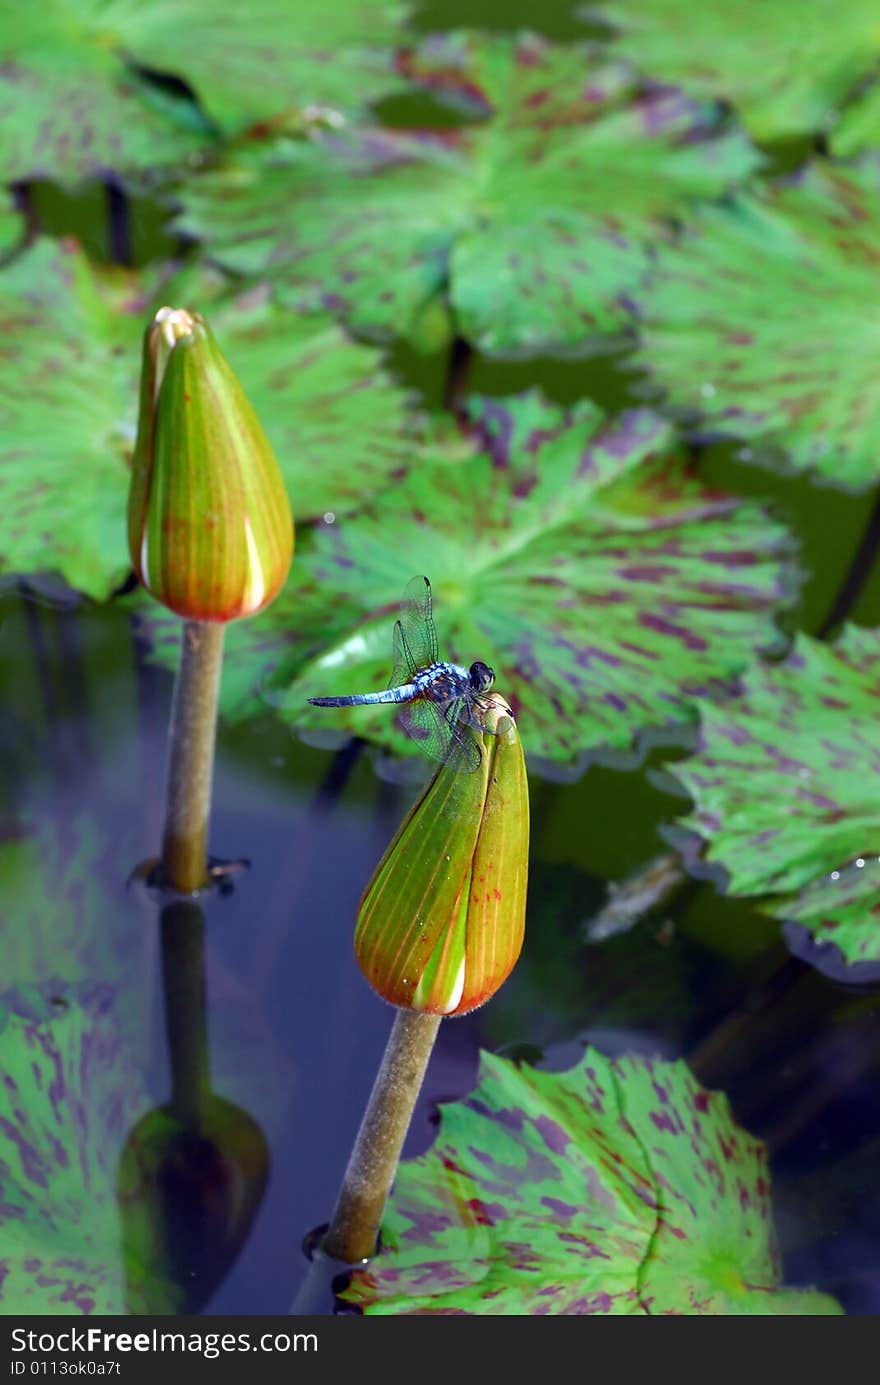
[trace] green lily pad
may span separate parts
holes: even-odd
[[[841,113],[841,119],[835,127],[830,141],[832,153],[845,159],[880,146],[880,82],[875,81]]]
[[[356,1271],[342,1297],[370,1314],[578,1315],[589,1314],[826,1315],[842,1312],[833,1298],[810,1290],[783,1288],[770,1210],[768,1167],[763,1146],[735,1125],[726,1096],[701,1089],[685,1065],[629,1056],[613,1061],[588,1048],[580,1064],[556,1074],[482,1053],[479,1086],[466,1099],[441,1107],[441,1125],[432,1151],[401,1166],[382,1227],[382,1250],[366,1269]]]
[[[50,7],[16,4],[4,14],[3,61],[0,70],[0,160],[7,180],[47,179],[72,188],[88,177],[153,168],[179,167],[210,139],[210,128],[189,100],[152,89],[127,58],[125,35],[113,22],[124,17],[124,6],[118,5],[114,15],[101,0],[57,0]],[[171,9],[157,3],[152,10],[164,9],[170,21]],[[128,5],[134,15],[139,7]]]
[[[784,457],[791,466],[815,472],[820,480],[855,490],[875,484],[880,474],[880,399],[874,386],[880,346],[880,327],[873,307],[880,242],[880,160],[846,169],[814,164],[798,179],[771,187],[764,197],[700,210],[686,236],[659,252],[656,276],[637,299],[643,322],[639,361],[675,405],[701,418],[708,432],[755,440]],[[803,304],[809,303],[809,332],[803,331]]]
[[[586,47],[557,46],[531,35],[504,37],[458,33],[430,40],[403,64],[408,75],[440,100],[464,106],[472,124],[441,132],[354,128],[316,133],[310,140],[243,149],[183,187],[177,229],[204,241],[216,261],[243,274],[276,276],[295,292],[340,312],[359,332],[382,337],[405,335],[418,346],[434,346],[453,328],[446,319],[451,306],[455,328],[486,352],[513,355],[560,348],[582,349],[596,333],[617,331],[628,319],[621,301],[645,272],[647,243],[659,233],[660,222],[746,181],[759,159],[740,133],[718,131],[714,107],[700,106],[676,93],[638,94],[627,70],[598,60]]]
[[[177,167],[214,142],[217,130],[234,134],[256,122],[269,121],[327,106],[353,110],[396,86],[390,54],[409,6],[399,0],[323,0],[320,17],[286,0],[257,0],[221,11],[204,0],[114,0],[56,0],[50,7],[17,5],[4,24],[4,60],[0,74],[0,153],[8,179],[43,177],[68,185],[105,172]],[[185,95],[147,79],[145,70],[178,80],[194,91],[206,115]]]
[[[66,987],[89,980],[116,981],[129,973],[140,942],[147,947],[150,940],[135,912],[130,928],[106,929],[108,917],[121,918],[135,907],[125,895],[126,874],[137,865],[135,833],[129,829],[109,840],[105,831],[86,813],[59,821],[44,816],[40,822],[22,824],[18,834],[0,843],[0,947],[3,957],[3,987]]]
[[[742,695],[722,706],[700,705],[701,743],[696,755],[669,767],[695,801],[695,809],[680,825],[703,840],[705,859],[724,868],[732,894],[765,896],[768,913],[803,924],[819,942],[833,943],[848,963],[880,960],[880,727],[880,639],[877,632],[850,626],[832,647],[800,635],[790,656],[780,664],[757,665],[742,679]]]
[[[134,282],[124,276],[95,273],[74,245],[42,241],[12,262],[0,275],[0,321],[4,346],[0,347],[0,498],[0,569],[19,573],[56,571],[73,587],[90,596],[103,599],[124,579],[129,567],[124,520],[128,481],[128,459],[133,446],[141,321],[109,299]]]
[[[128,1131],[147,1105],[141,1077],[115,1027],[105,997],[97,990],[42,1024],[13,1013],[0,1033],[0,1198],[3,1210],[4,1235],[0,1261],[0,1310],[5,1314],[119,1314],[127,1311],[119,1216],[116,1199],[117,1163]]]
[[[593,0],[581,9],[585,17],[605,19],[619,32],[615,50],[652,77],[711,99],[723,98],[734,104],[754,138],[766,142],[831,127],[838,108],[855,84],[874,69],[880,54],[880,32],[874,0],[854,0],[843,9],[833,0],[812,0],[807,4],[793,4],[788,0],[740,0],[736,5],[717,3],[695,7],[682,0]]]
[[[153,279],[96,270],[73,245],[41,241],[0,273],[0,321],[6,346],[0,349],[0,498],[0,570],[19,572],[56,571],[74,588],[100,601],[110,595],[129,573],[125,513],[136,420],[141,333],[155,306]],[[277,305],[261,287],[232,298],[207,277],[190,277],[164,284],[159,291],[185,290],[190,306],[204,306],[221,346],[242,379],[275,448],[297,516],[302,519],[329,511],[343,513],[368,499],[418,453],[406,415],[407,396],[382,369],[376,350],[352,342],[327,315],[303,318]]]
[[[223,675],[227,711],[240,715],[259,709],[268,697],[297,729],[360,735],[403,754],[415,748],[396,728],[389,707],[312,708],[306,698],[383,688],[390,672],[392,629],[402,588],[414,573],[425,572],[432,580],[442,656],[464,660],[485,658],[496,671],[498,688],[522,715],[521,729],[528,753],[576,766],[588,748],[629,746],[641,727],[689,718],[693,699],[745,667],[753,650],[776,640],[773,613],[788,598],[787,535],[758,505],[706,490],[675,451],[669,423],[641,409],[610,420],[586,400],[569,409],[529,395],[513,399],[471,401],[472,428],[485,442],[480,455],[422,463],[361,515],[317,528],[310,550],[297,558],[285,591],[265,613],[231,628]],[[176,664],[176,633],[159,620],[160,659]]]
[[[0,191],[0,256],[4,256],[13,250],[22,237],[24,230],[24,220],[15,208],[12,195],[4,191]]]

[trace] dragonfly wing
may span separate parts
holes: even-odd
[[[393,633],[393,665],[388,688],[394,688],[410,682],[418,669],[406,640],[401,621],[398,619],[395,623]]]
[[[430,583],[425,576],[412,578],[402,596],[399,622],[403,641],[417,668],[427,667],[438,660],[438,640],[432,612],[432,593]]]
[[[449,707],[443,709],[436,703],[422,697],[401,706],[397,722],[409,737],[429,759],[441,763],[449,763],[456,769],[472,771],[478,768],[480,763],[480,750],[460,725]]]

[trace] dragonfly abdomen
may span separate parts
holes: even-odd
[[[308,701],[313,705],[328,707],[337,707],[408,702],[412,700],[419,695],[419,691],[414,684],[406,684],[393,688],[376,692],[345,696],[309,698]]]

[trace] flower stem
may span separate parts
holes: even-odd
[[[379,1226],[442,1016],[400,1009],[397,1013],[377,1076],[351,1153],[334,1213],[323,1243],[324,1252],[340,1260],[355,1262],[367,1258],[374,1253]]]
[[[204,947],[205,922],[203,913],[196,902],[177,900],[163,907],[161,913],[162,970],[166,1028],[172,1084],[170,1106],[181,1125],[195,1131],[199,1129],[206,1105],[211,1095],[207,1029]]]
[[[225,626],[221,623],[188,620],[183,623],[180,662],[176,678],[171,712],[166,813],[162,852],[162,875],[165,886],[183,893],[193,893],[205,885],[207,874],[206,842],[210,804],[220,676]]]

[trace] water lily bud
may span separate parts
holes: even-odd
[[[254,613],[272,602],[286,579],[293,552],[293,520],[284,485],[272,448],[236,377],[219,350],[204,319],[197,313],[167,307],[160,309],[144,336],[138,430],[128,508],[128,533],[131,558],[139,579],[157,600],[188,620],[225,621]]]
[[[457,772],[452,764],[441,766],[391,842],[362,898],[355,933],[355,953],[367,979],[383,998],[400,1007],[443,1015],[464,1014],[482,1004],[499,989],[518,959],[523,940],[528,867],[529,829],[528,785],[521,742],[509,707],[499,695],[490,695],[484,724],[498,734],[472,732],[483,750],[481,768],[473,773]]]

